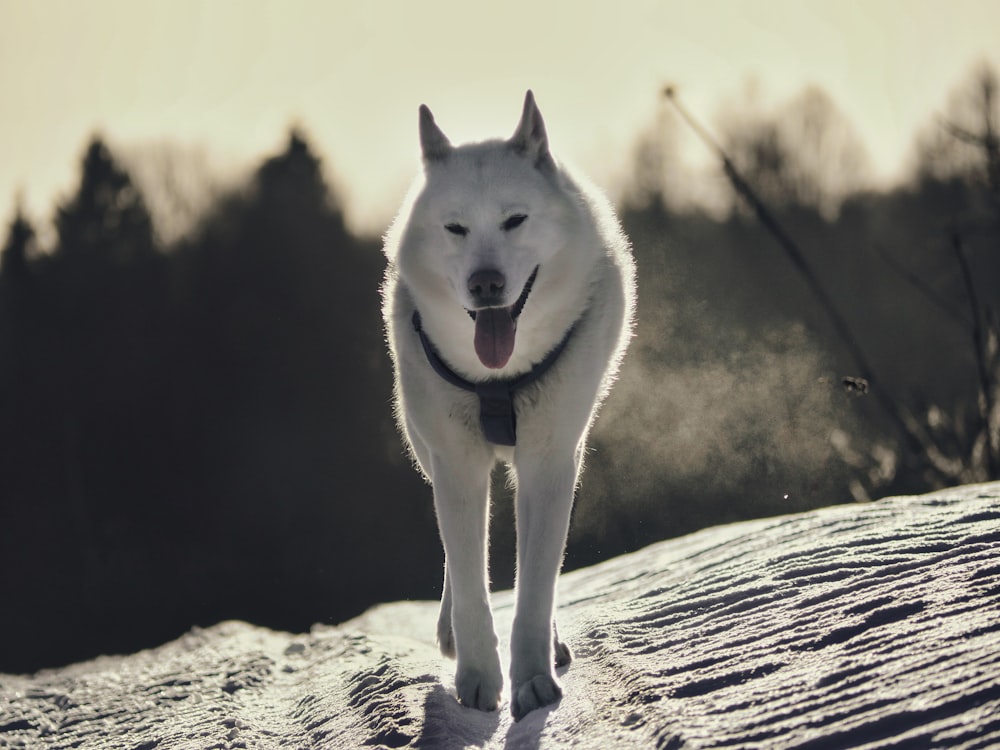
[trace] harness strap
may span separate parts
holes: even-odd
[[[550,369],[568,344],[576,325],[571,326],[557,346],[550,351],[544,359],[527,372],[514,378],[481,381],[477,383],[469,381],[454,372],[440,356],[423,329],[419,312],[415,309],[412,318],[413,328],[418,335],[427,358],[434,371],[448,383],[465,391],[476,393],[480,402],[480,425],[487,440],[497,445],[516,446],[516,419],[513,398],[517,390],[538,380]]]

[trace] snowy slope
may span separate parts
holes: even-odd
[[[0,675],[0,748],[244,748],[471,747],[500,748],[900,747],[1000,747],[1000,483],[709,529],[563,576],[561,584],[560,631],[575,649],[576,661],[562,674],[565,696],[560,704],[513,724],[505,707],[492,715],[462,708],[453,699],[451,668],[432,643],[437,604],[418,601],[385,605],[339,627],[318,627],[305,636],[277,633],[234,621],[194,632],[157,649],[123,657],[108,657],[28,677]],[[494,599],[501,633],[509,631],[512,603],[510,591]]]

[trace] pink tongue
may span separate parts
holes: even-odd
[[[485,366],[494,369],[500,369],[507,363],[513,351],[515,339],[515,324],[511,314],[511,307],[481,309],[476,312],[474,345],[478,357]]]

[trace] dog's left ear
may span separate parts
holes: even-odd
[[[527,90],[521,119],[514,134],[508,142],[513,149],[533,162],[536,167],[546,170],[555,169],[555,163],[549,151],[548,141],[544,123],[540,112],[535,102],[532,91]]]

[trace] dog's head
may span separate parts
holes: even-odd
[[[513,353],[517,322],[540,271],[572,241],[574,202],[562,184],[563,178],[551,154],[543,119],[529,90],[525,98],[522,117],[512,138],[453,147],[426,106],[420,106],[420,137],[424,166],[424,183],[410,213],[406,244],[412,246],[397,259],[403,277],[438,304],[445,298],[461,316],[467,314],[475,321],[474,347],[481,363],[491,369],[503,369]]]

